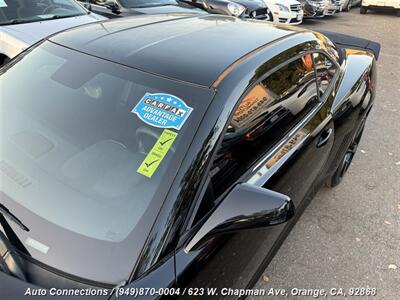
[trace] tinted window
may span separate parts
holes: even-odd
[[[320,92],[320,96],[322,96],[325,92],[329,86],[336,72],[336,66],[328,57],[323,54],[319,53],[314,53],[314,59],[317,75],[317,79],[319,87]]]
[[[209,90],[186,86],[64,48],[47,42],[28,54],[0,76],[0,191],[0,203],[5,204],[31,228],[29,233],[18,231],[22,241],[32,238],[49,247],[46,254],[28,246],[33,257],[62,271],[100,282],[117,283],[128,277],[142,244],[169,187],[176,171],[212,96]],[[180,130],[169,129],[177,134],[173,141],[170,134],[157,141],[164,129],[151,126],[141,120],[132,110],[147,93],[167,93],[153,97],[170,102],[169,109],[152,103],[143,108],[149,114],[158,108],[157,116],[173,117],[172,106],[182,106],[168,95],[179,97],[193,109]],[[144,163],[155,170],[150,178],[139,171]],[[159,144],[164,148],[151,156],[146,155]],[[72,251],[65,245],[74,245]]]
[[[60,17],[66,17],[86,14],[86,11],[78,4],[72,0],[39,0],[35,1],[31,0],[2,0],[0,3],[0,25],[13,24],[36,21],[40,21],[54,18],[55,16]]]
[[[217,196],[237,179],[256,161],[264,154],[291,129],[318,103],[316,80],[313,65],[312,55],[309,54],[283,67],[255,86],[243,99],[233,116],[215,160],[211,173],[214,191]]]

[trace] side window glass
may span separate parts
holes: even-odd
[[[232,184],[259,159],[279,141],[298,123],[303,119],[318,102],[316,78],[311,54],[307,54],[283,67],[275,72],[258,84],[246,95],[237,108],[229,125],[215,159],[210,174],[214,197],[217,197]]]
[[[323,95],[329,86],[336,72],[337,67],[336,66],[328,57],[320,53],[315,53],[313,54],[317,75],[317,79],[320,93],[320,97]]]

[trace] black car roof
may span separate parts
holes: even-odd
[[[262,22],[247,21],[232,17],[213,15],[150,15],[135,17],[123,18],[95,23],[67,30],[49,38],[54,42],[72,49],[151,73],[207,87],[211,86],[222,72],[242,57],[260,47],[294,33],[296,29],[289,27],[278,27]]]

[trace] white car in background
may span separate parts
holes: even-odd
[[[326,15],[328,16],[332,16],[333,15],[337,12],[341,11],[341,0],[325,0],[326,5],[327,9]]]
[[[265,3],[270,11],[271,19],[269,20],[275,23],[286,24],[294,25],[301,24],[303,19],[303,15],[304,15],[301,3],[295,0],[264,0]]]
[[[44,38],[59,31],[80,25],[94,22],[106,19],[89,11],[79,4],[74,0],[0,0],[0,66],[6,63],[22,51]]]
[[[368,10],[390,10],[395,11],[397,16],[400,17],[400,0],[362,0],[360,11],[360,14],[366,14]]]

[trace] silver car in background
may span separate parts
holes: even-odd
[[[341,0],[325,0],[325,4],[327,8],[326,16],[331,16],[335,14],[337,12],[341,11]]]
[[[80,25],[106,19],[103,17],[92,13],[74,0],[0,0],[0,66],[6,63],[18,54],[33,44],[50,35],[59,31]]]
[[[362,0],[341,0],[341,10],[346,12],[350,11],[351,8],[358,6],[360,6]]]

